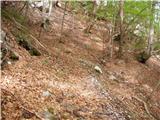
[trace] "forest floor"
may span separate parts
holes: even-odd
[[[49,31],[43,31],[39,40],[44,47],[42,51],[47,53],[37,56],[32,56],[23,48],[16,43],[16,39],[11,32],[15,29],[13,23],[9,23],[4,19],[2,19],[2,30],[4,30],[10,38],[10,46],[12,46],[12,50],[19,54],[19,60],[15,62],[10,60],[10,64],[6,65],[2,72],[1,80],[2,96],[1,104],[2,108],[2,120],[23,120],[27,119],[36,120],[40,119],[43,120],[66,120],[64,119],[73,120],[149,120],[160,119],[160,89],[154,92],[148,101],[149,102],[145,102],[152,92],[156,83],[160,78],[158,71],[153,70],[144,64],[142,64],[131,58],[107,60],[105,63],[101,64],[101,60],[103,55],[103,31],[106,31],[105,23],[99,21],[94,27],[90,34],[84,33],[84,28],[87,26],[85,21],[81,15],[76,15],[72,16],[68,11],[65,18],[67,22],[65,22],[61,42],[59,42],[60,36],[61,20],[57,18],[62,18],[63,14],[62,10],[59,9],[55,10],[51,19],[51,23]],[[39,26],[33,22],[36,21],[37,14],[33,14],[34,18],[31,22],[29,27],[30,33],[37,38],[39,35]],[[102,69],[102,73],[96,71],[95,68],[97,66]]]

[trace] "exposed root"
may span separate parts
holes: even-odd
[[[6,92],[12,95],[16,100],[19,107],[20,108],[36,116],[36,118],[40,119],[41,120],[46,120],[41,117],[40,116],[37,112],[34,112],[28,109],[23,106],[18,98],[11,92],[4,88],[1,88],[1,90]]]
[[[146,102],[139,98],[135,96],[131,97],[133,98],[142,103],[143,103],[143,105],[147,114],[154,120],[156,119],[150,112],[148,108],[148,106]]]
[[[47,48],[43,45],[42,44],[42,43],[29,32],[27,30],[27,28],[19,23],[13,18],[12,19],[17,26],[16,25],[17,28],[22,30],[22,31],[28,32],[28,33],[29,36],[38,44],[48,53],[49,53]]]

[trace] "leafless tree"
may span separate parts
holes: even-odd
[[[150,22],[150,26],[148,40],[148,46],[147,51],[148,55],[152,55],[153,47],[152,47],[154,36],[154,10],[155,2],[153,1],[151,1],[151,11]]]
[[[120,34],[119,47],[119,57],[121,57],[123,49],[123,34],[124,36],[123,30],[123,26],[124,12],[123,8],[124,6],[124,0],[120,0],[119,2],[120,10],[119,14],[120,18]]]
[[[62,37],[63,29],[65,16],[66,12],[67,2],[65,2],[65,8],[63,14],[63,16],[61,26],[61,31],[60,38],[60,42],[62,42],[61,38],[62,40]]]

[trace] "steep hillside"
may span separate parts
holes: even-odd
[[[51,17],[51,24],[48,31],[42,30],[40,37],[39,35],[40,29],[39,25],[40,13],[30,11],[30,19],[25,28],[30,31],[26,33],[20,32],[22,27],[18,26],[17,22],[8,20],[2,16],[2,29],[7,35],[7,43],[11,50],[17,53],[19,60],[15,61],[11,60],[8,56],[2,72],[1,80],[2,96],[1,104],[2,108],[2,119],[11,120],[21,120],[28,119],[35,120],[39,119],[44,120],[62,120],[66,119],[71,120],[143,120],[160,119],[160,89],[157,89],[153,94],[152,92],[155,87],[157,82],[160,78],[158,71],[156,71],[147,66],[136,61],[131,54],[123,59],[116,59],[110,60],[107,56],[102,65],[104,36],[106,28],[104,27],[106,23],[103,21],[98,21],[89,35],[84,32],[84,30],[87,25],[85,19],[81,19],[82,15],[78,14],[73,16],[70,12],[66,12],[65,23],[61,39],[60,41],[61,31],[61,25],[63,14],[63,9],[57,8]],[[24,46],[20,46],[17,41],[19,35],[23,37],[26,35],[31,37],[24,37],[42,54],[39,56],[32,56]],[[150,96],[151,96],[148,102],[144,102]]]

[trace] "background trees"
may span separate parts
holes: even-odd
[[[131,51],[144,51],[148,53],[150,56],[152,49],[154,54],[155,52],[153,51],[158,51],[160,48],[160,39],[159,35],[160,31],[160,3],[157,1],[120,1],[120,2],[112,0],[113,1],[107,1],[107,5],[103,2],[100,3],[99,6],[96,11],[96,18],[99,20],[109,21],[114,25],[113,30],[114,28],[114,34],[113,32],[112,37],[116,37],[116,40],[119,39],[120,46],[119,48],[119,52],[121,52],[122,48],[126,51],[130,50]],[[80,10],[80,8],[84,10],[84,14],[85,13],[89,15],[91,14],[95,6],[91,5],[91,2],[84,2],[83,5],[79,4],[77,3],[79,2],[75,2],[73,7],[78,11]],[[82,7],[78,7],[79,9],[78,9],[74,6],[80,6]]]
[[[109,31],[105,31],[107,32],[111,32],[110,40],[108,41],[114,41],[110,43],[117,44],[116,46],[119,46],[119,56],[121,56],[123,52],[130,51],[140,52],[144,52],[144,51],[149,55],[151,55],[151,52],[155,54],[160,53],[160,21],[160,3],[157,1],[122,1],[124,0],[117,1],[113,0],[109,1],[100,1],[96,0],[98,1],[71,1],[67,2],[69,3],[68,7],[72,8],[72,13],[77,13],[84,14],[88,16],[88,25],[85,30],[86,33],[90,33],[90,31],[98,19],[104,22],[106,22],[106,27],[108,23],[112,25],[112,26]],[[54,10],[51,9],[54,3],[51,3],[51,1],[48,1],[49,6],[48,11],[49,9],[48,17],[42,16],[44,18],[42,22],[43,24],[47,23],[45,22]],[[3,9],[2,11],[2,15],[4,13]],[[35,3],[32,0],[31,3]],[[111,51],[114,49],[110,49]],[[111,52],[111,54],[113,53],[115,52]],[[2,7],[5,6],[4,4]],[[44,28],[46,28],[45,25]]]

